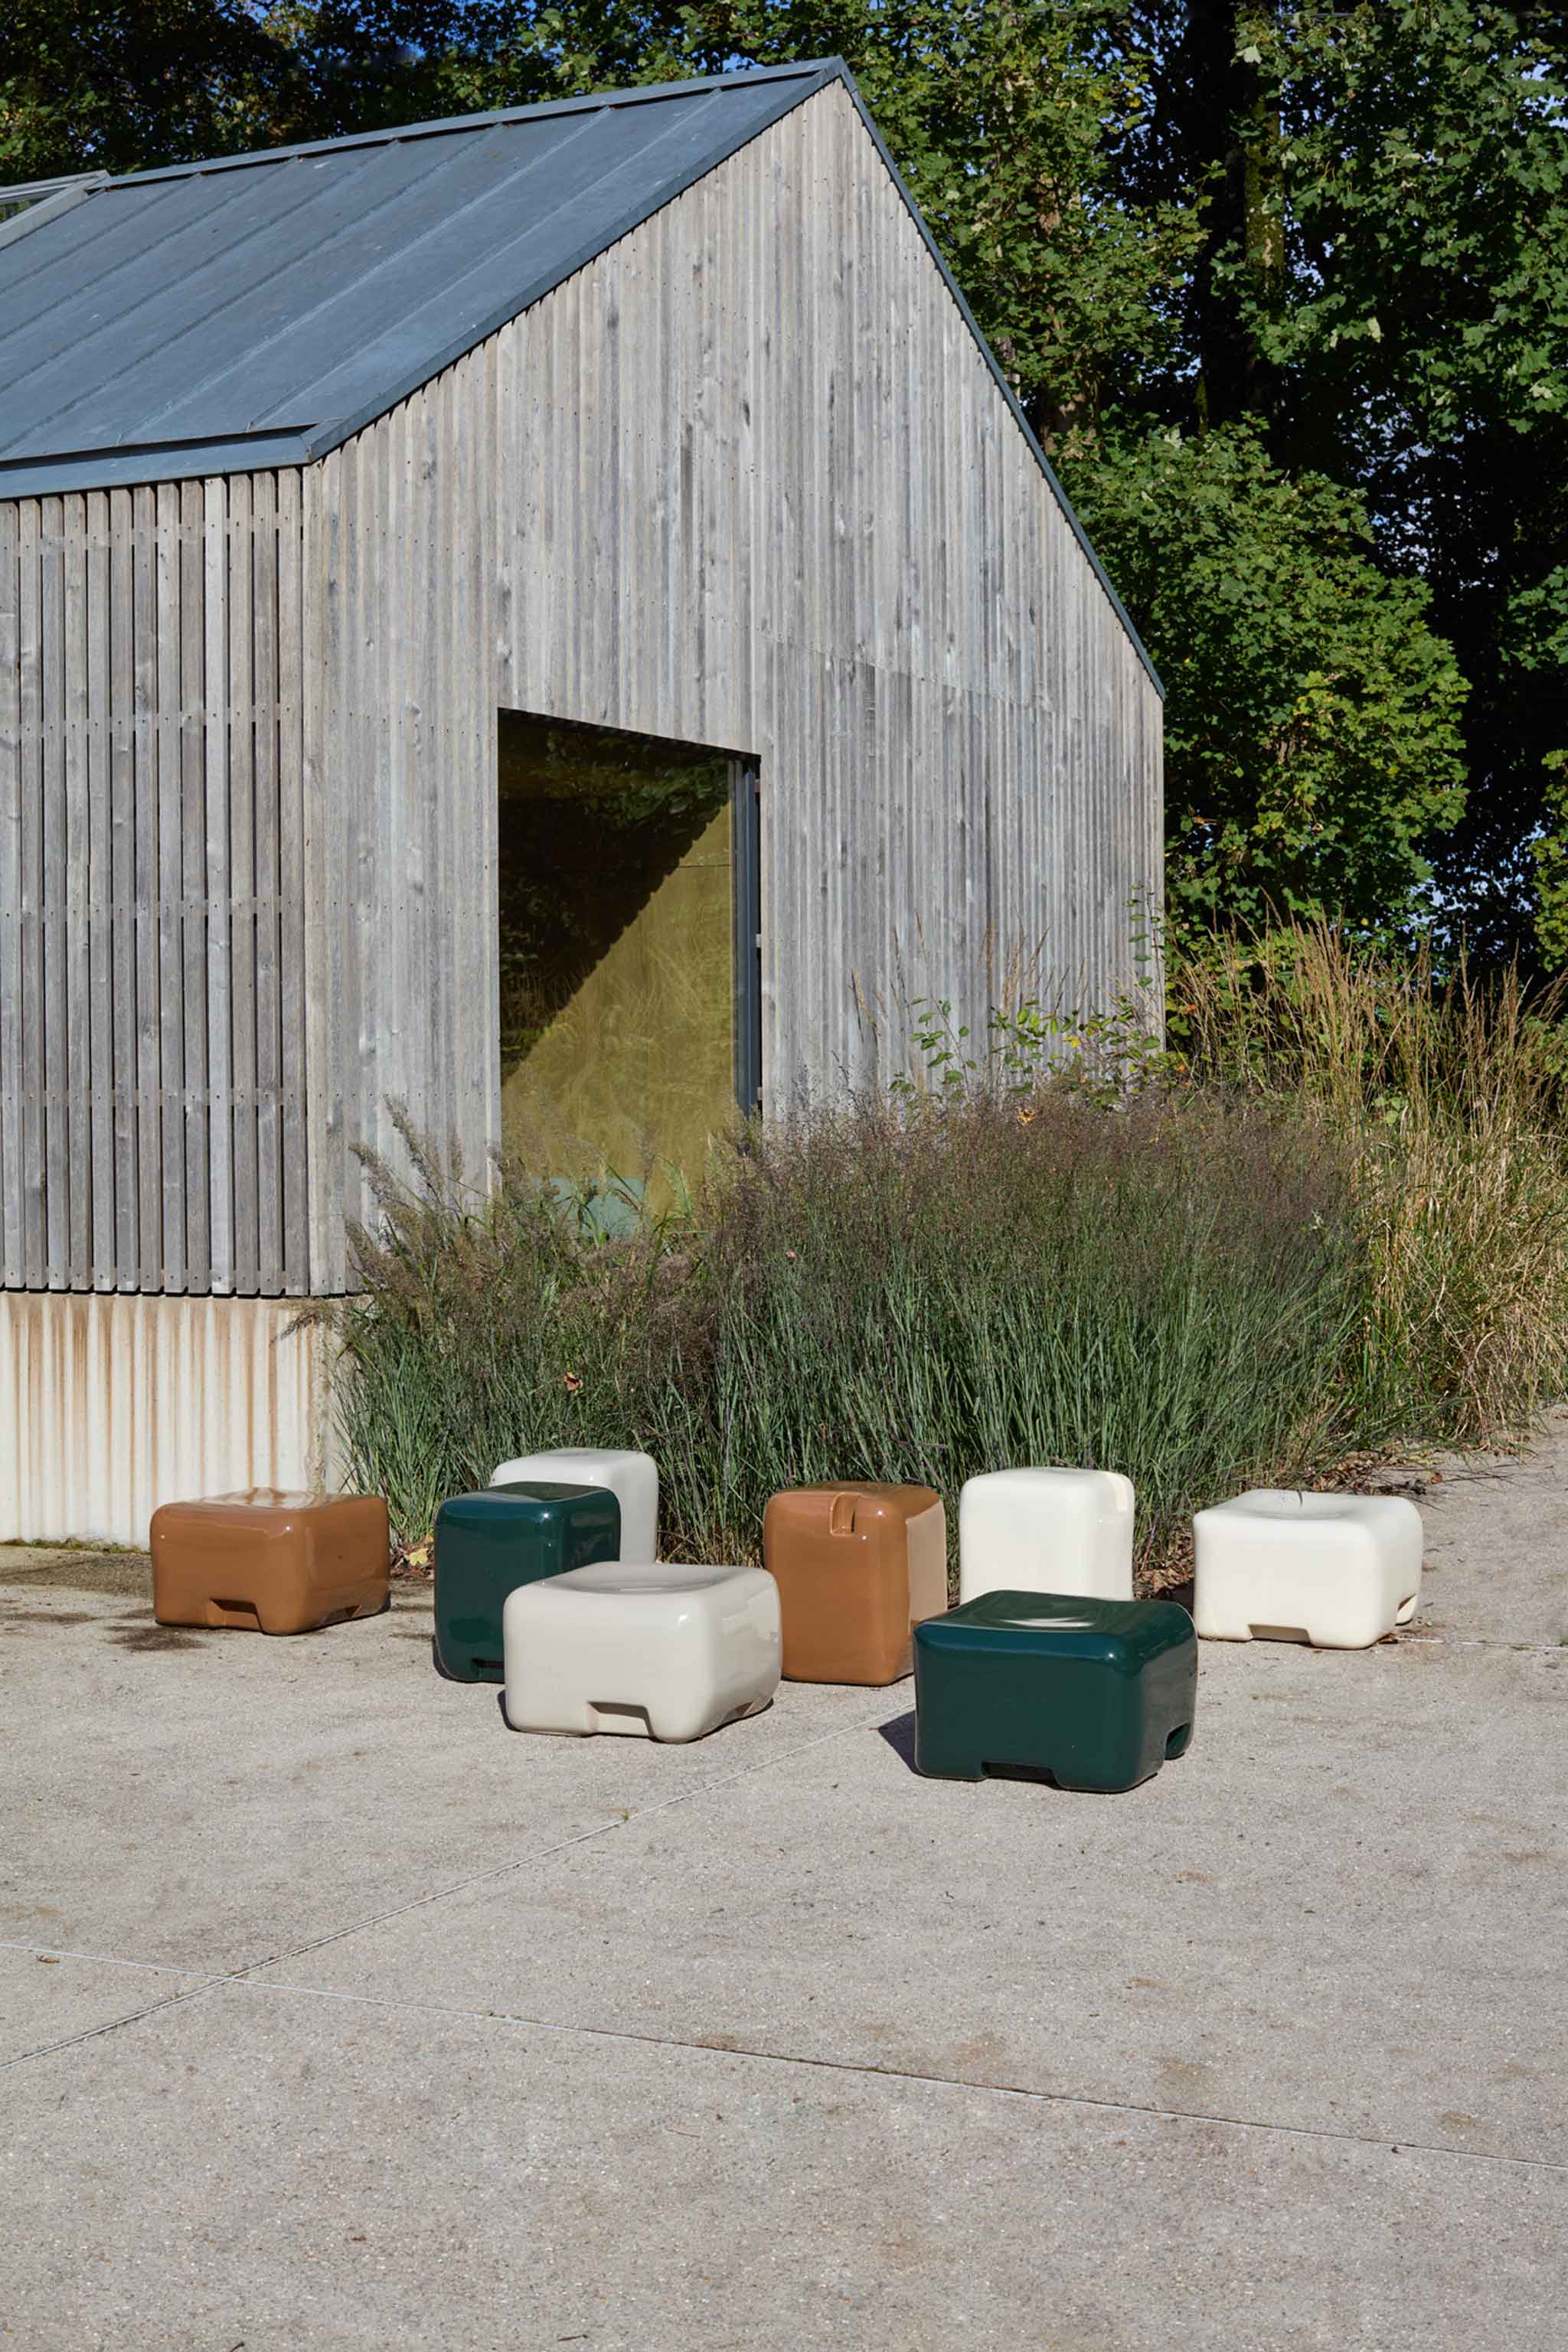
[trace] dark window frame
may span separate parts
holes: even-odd
[[[732,901],[734,917],[735,1084],[738,1105],[746,1116],[759,1115],[763,1108],[761,860],[761,765],[755,759],[735,759],[731,761],[731,809]]]

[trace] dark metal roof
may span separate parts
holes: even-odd
[[[1052,489],[1157,688],[1157,674],[840,59],[834,58],[452,119],[113,178],[96,173],[0,192],[0,499],[303,464],[323,455],[542,297],[803,101],[834,80],[845,85]]]
[[[65,193],[78,198],[62,211],[44,203],[18,214],[0,251],[0,497],[306,461],[331,447],[529,306],[826,82],[833,70],[814,65],[549,104],[103,180]]]

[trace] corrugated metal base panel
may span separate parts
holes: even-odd
[[[86,1539],[145,1545],[152,1511],[162,1502],[264,1485],[299,1487],[323,1484],[327,1469],[327,1359],[318,1333],[289,1330],[300,1309],[299,1301],[0,1292],[0,1540]]]

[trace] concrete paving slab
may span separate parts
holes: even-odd
[[[403,1589],[391,1616],[295,1643],[157,1629],[136,1561],[0,1560],[0,1728],[7,1801],[0,1854],[0,2340],[29,2347],[524,2346],[934,2347],[980,2339],[1025,2352],[1556,2347],[1565,2221],[1563,1709],[1568,1685],[1568,1423],[1521,1463],[1448,1464],[1425,1491],[1430,1573],[1413,1636],[1348,1659],[1279,1644],[1205,1645],[1194,1748],[1135,1796],[1097,1801],[1017,1783],[922,1784],[909,1769],[911,1693],[785,1689],[770,1713],[690,1749],[521,1739],[503,1729],[493,1693],[443,1685],[428,1666],[428,1589]]]
[[[586,2347],[586,2352],[943,2352],[972,2343],[1037,2352],[1386,2352],[1415,2346],[1451,2352],[1556,2352],[1561,2337],[1560,2265],[1568,2242],[1568,2176],[1547,2169],[1120,2112],[802,2065],[227,1987],[8,2074],[0,2181],[1,2336],[38,2352],[87,2352],[153,2342],[178,2352],[415,2346]]]
[[[273,1970],[292,1981],[924,2074],[1568,2162],[1568,2040],[1557,1985],[1568,1937],[1568,1844],[1562,1758],[1568,1735],[1568,1658],[1404,1646],[1351,1655],[1257,1643],[1204,1646],[1195,1738],[1187,1756],[1124,1798],[1073,1795],[1026,1782],[925,1782],[909,1769],[910,1723],[890,1709],[889,1737],[853,1732],[667,1815],[654,1815]]]
[[[1556,1414],[1545,1443],[1522,1456],[1443,1457],[1441,1480],[1423,1482],[1420,1503],[1426,1530],[1421,1630],[1453,1639],[1555,1646],[1568,1640],[1568,1414]]]
[[[174,1971],[58,1954],[42,1945],[33,1948],[0,1944],[0,2066],[124,2021],[201,1985],[207,1979]]]
[[[506,1729],[494,1687],[444,1683],[430,1664],[428,1603],[403,1601],[388,1615],[290,1640],[162,1628],[131,1598],[0,1587],[0,1710],[7,1748],[6,1834],[0,1847],[0,1937],[33,1937],[41,1906],[58,1946],[214,1973],[252,1965],[500,1864],[601,1828],[628,1812],[755,1767],[876,1708],[876,1695],[816,1690],[688,1748],[654,1750],[637,1740],[530,1743]]]
[[[0,1544],[0,1588],[24,1584],[31,1590],[58,1587],[83,1592],[152,1600],[152,1563],[148,1553],[123,1547],[22,1545]]]

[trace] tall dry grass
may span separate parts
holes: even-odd
[[[816,1108],[720,1148],[695,1203],[626,1229],[512,1163],[474,1187],[405,1128],[412,1181],[379,1174],[381,1220],[355,1244],[361,1291],[338,1309],[340,1426],[355,1481],[386,1494],[401,1537],[422,1539],[442,1496],[482,1483],[507,1454],[569,1443],[645,1445],[661,1463],[667,1543],[686,1558],[755,1557],[765,1500],[776,1487],[835,1475],[921,1481],[953,1496],[966,1476],[1013,1461],[1101,1464],[1134,1477],[1144,1561],[1164,1556],[1193,1509],[1247,1484],[1304,1481],[1354,1452],[1394,1444],[1472,1444],[1518,1433],[1568,1387],[1568,1163],[1562,1000],[1382,960],[1326,929],[1171,956],[1172,1042],[1163,1052],[1140,1007],[1085,1024],[1014,1005],[973,1049],[933,1014],[910,1040],[918,1082],[846,1108]]]
[[[1357,1266],[1342,1170],[1319,1123],[1191,1088],[1146,1094],[1112,1112],[1079,1088],[1047,1081],[1027,1097],[896,1097],[801,1113],[720,1154],[700,1202],[688,1216],[612,1236],[513,1165],[483,1198],[411,1136],[413,1183],[380,1179],[383,1219],[355,1243],[361,1290],[334,1317],[344,1360],[336,1396],[353,1479],[385,1494],[403,1538],[422,1538],[442,1496],[485,1483],[500,1458],[566,1443],[641,1444],[660,1462],[666,1539],[683,1558],[754,1558],[766,1499],[777,1488],[835,1475],[928,1483],[951,1496],[974,1473],[1016,1460],[1118,1466],[1135,1478],[1145,1554],[1159,1552],[1194,1507],[1239,1483],[1296,1475],[1339,1444],[1337,1373],[1357,1316]]]
[[[1194,1083],[1218,1085],[1282,1108],[1307,1103],[1323,1117],[1346,1159],[1365,1254],[1364,1292],[1353,1416],[1365,1444],[1410,1439],[1470,1444],[1519,1434],[1568,1386],[1568,1139],[1565,1136],[1564,989],[1527,996],[1514,971],[1480,982],[1464,963],[1439,974],[1427,952],[1393,961],[1321,926],[1283,929],[1260,941],[1220,943],[1173,958],[1170,974],[1173,1038]]]

